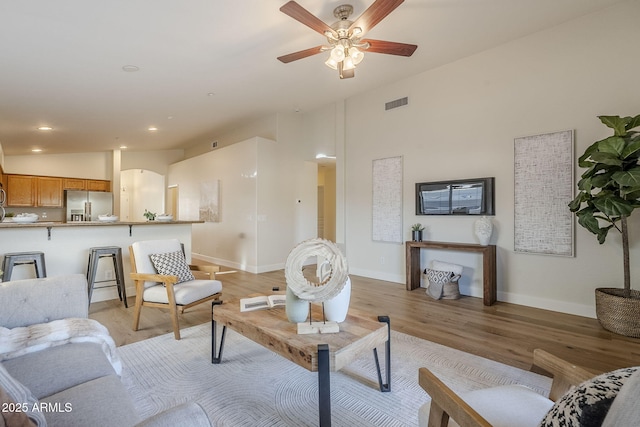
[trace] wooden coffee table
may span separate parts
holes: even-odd
[[[224,302],[216,301],[212,302],[212,363],[217,364],[221,362],[225,336],[227,327],[306,369],[318,373],[319,406],[320,426],[331,426],[330,371],[338,371],[365,352],[373,350],[376,366],[380,391],[385,392],[390,391],[390,322],[388,316],[373,316],[351,308],[345,321],[340,324],[340,332],[331,334],[314,334],[298,335],[297,325],[288,321],[284,307],[246,312],[240,312],[240,304],[238,298]],[[385,380],[383,380],[376,347],[385,345]],[[312,312],[314,321],[322,319],[320,304],[313,304]],[[217,334],[217,324],[223,325],[218,351]]]

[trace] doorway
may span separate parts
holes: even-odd
[[[335,163],[324,163],[318,165],[318,188],[317,192],[318,202],[317,200],[318,211],[317,215],[318,221],[318,237],[326,239],[335,242],[336,238],[336,170]]]
[[[121,170],[121,196],[120,219],[124,221],[146,221],[144,214],[145,210],[158,214],[164,213],[165,207],[165,177],[153,171],[142,169]]]
[[[178,216],[178,185],[170,185],[167,190],[167,200],[166,213],[173,216],[176,221],[179,217]]]

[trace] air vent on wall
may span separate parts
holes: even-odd
[[[408,97],[404,97],[396,100],[385,103],[385,110],[388,110],[396,108],[403,106],[408,105]]]
[[[213,149],[217,148],[218,144],[218,141],[212,141],[211,144],[211,149]]]

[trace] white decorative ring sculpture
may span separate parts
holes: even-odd
[[[346,259],[337,246],[332,242],[324,239],[314,238],[302,242],[295,247],[290,253],[287,259],[285,269],[285,274],[287,285],[296,296],[301,299],[312,302],[319,302],[328,300],[338,295],[345,285],[348,277],[348,269]],[[302,271],[305,262],[309,257],[320,256],[326,259],[329,263],[331,267],[331,271],[327,279],[320,283],[313,283],[305,278]]]

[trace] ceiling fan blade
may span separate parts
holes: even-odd
[[[323,35],[328,31],[335,35],[335,31],[331,27],[309,12],[297,3],[294,1],[289,1],[280,8],[280,11],[284,13],[303,24]]]
[[[296,52],[281,56],[277,58],[279,60],[284,63],[288,63],[297,60],[301,59],[320,53],[324,51],[323,46],[317,46],[315,47]]]
[[[350,27],[350,31],[357,27],[361,28],[363,34],[367,33],[371,29],[400,5],[405,1],[403,0],[376,0],[361,16],[356,19]]]
[[[387,54],[410,57],[418,47],[417,45],[401,43],[386,41],[370,39],[363,39],[360,43],[369,43],[369,47],[364,51],[370,52]]]

